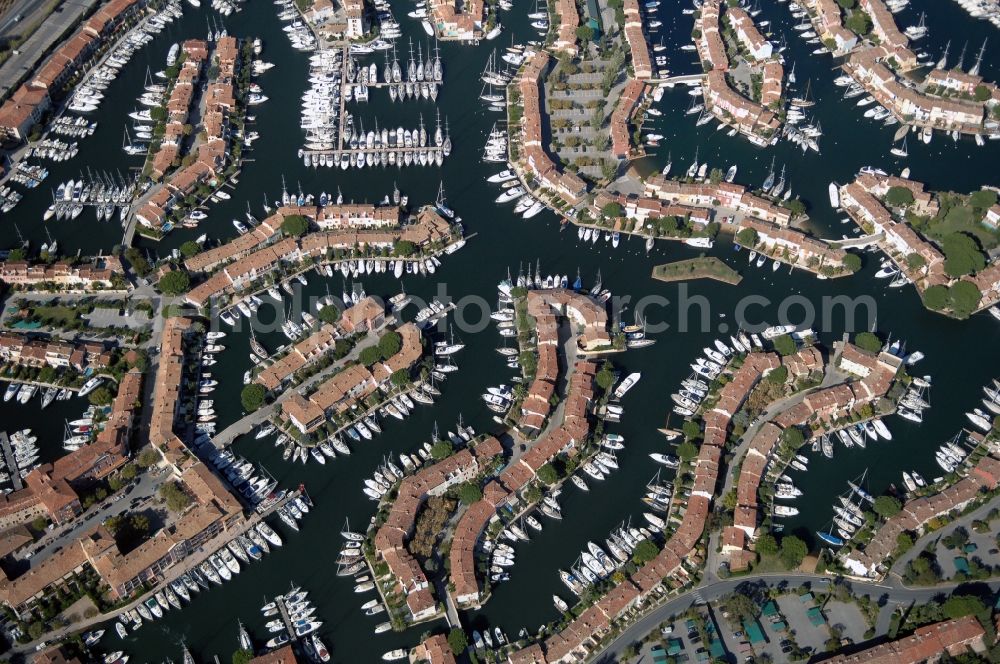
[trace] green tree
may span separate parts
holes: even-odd
[[[944,237],[942,243],[942,249],[945,255],[945,271],[951,277],[956,278],[979,271],[985,267],[985,259],[976,242],[971,236],[964,233],[953,233]]]
[[[853,9],[856,3],[856,0],[836,0],[842,9],[847,10]]]
[[[779,546],[777,541],[773,535],[769,534],[765,534],[760,537],[757,542],[755,547],[757,552],[763,555],[773,556],[777,554],[779,550]]]
[[[793,217],[805,214],[806,210],[806,205],[802,200],[797,197],[789,201],[782,203],[791,213]]]
[[[168,295],[175,296],[179,295],[187,291],[190,285],[190,278],[186,271],[178,269],[174,269],[166,273],[158,282],[158,288],[164,293]]]
[[[396,332],[390,330],[383,334],[379,341],[378,346],[380,352],[383,358],[387,359],[393,356],[400,351],[401,345],[401,336]]]
[[[986,210],[998,202],[998,193],[992,190],[985,189],[974,192],[970,195],[969,202],[972,206],[981,210]]]
[[[332,324],[336,323],[340,318],[341,312],[337,306],[333,305],[323,306],[318,313],[318,317],[322,322]]]
[[[739,231],[736,236],[737,241],[742,245],[748,247],[754,247],[758,241],[758,235],[755,229],[748,227]]]
[[[130,247],[124,251],[125,258],[136,274],[141,277],[145,276],[151,272],[152,268],[141,251],[135,247]]]
[[[431,454],[434,460],[439,461],[449,457],[453,452],[453,445],[448,441],[438,441],[432,445]]]
[[[856,335],[853,343],[864,350],[871,352],[879,352],[882,347],[882,342],[874,333],[868,332],[861,332]]]
[[[241,392],[241,403],[245,412],[254,412],[263,405],[265,397],[265,389],[261,384],[253,383],[244,387]]]
[[[283,219],[280,228],[285,235],[295,237],[299,237],[303,235],[308,231],[309,223],[307,219],[301,215],[289,215]]]
[[[113,395],[107,387],[101,386],[92,391],[88,396],[88,399],[91,404],[101,406],[110,404],[113,399]]]
[[[934,285],[927,288],[924,292],[924,303],[930,309],[937,311],[945,309],[948,305],[950,297],[948,287],[941,285]]]
[[[611,202],[604,205],[601,209],[602,215],[609,218],[617,218],[622,216],[623,212],[622,206],[617,202]]]
[[[887,519],[897,514],[901,511],[902,506],[899,500],[892,496],[887,495],[877,496],[874,502],[873,508],[876,513],[883,518]]]
[[[449,633],[447,639],[450,647],[454,655],[459,656],[463,654],[468,646],[468,640],[464,631],[460,628],[453,628]]]
[[[797,350],[796,344],[790,335],[785,334],[777,337],[772,341],[774,350],[783,356],[788,356],[794,354]]]
[[[412,255],[416,250],[416,246],[413,242],[406,240],[400,240],[395,242],[393,249],[394,255],[404,257]]]
[[[701,429],[699,424],[692,420],[685,420],[681,427],[683,433],[687,439],[694,439],[701,436]]]
[[[558,481],[559,476],[555,468],[550,463],[546,463],[538,469],[537,474],[539,480],[548,485],[553,485]]]
[[[906,260],[908,266],[912,269],[919,269],[923,268],[926,264],[926,260],[918,253],[914,252],[907,255]]]
[[[689,461],[695,458],[698,453],[698,449],[690,440],[686,440],[677,446],[677,453],[680,458],[685,461]]]
[[[892,186],[885,195],[885,200],[890,206],[897,207],[904,207],[908,206],[914,202],[914,197],[912,192],[909,188],[901,186]]]
[[[644,539],[637,543],[633,553],[633,561],[638,565],[642,565],[654,559],[659,553],[659,549],[654,542],[648,539]]]
[[[137,470],[135,464],[129,463],[122,468],[119,472],[119,476],[126,482],[134,480],[137,475]]]
[[[801,430],[793,426],[782,431],[781,439],[789,448],[796,449],[804,443],[805,439],[804,435]]]
[[[175,512],[182,512],[191,504],[191,499],[176,481],[169,481],[160,485],[158,492],[165,501],[169,510]]]
[[[576,31],[576,35],[577,39],[584,42],[588,42],[593,40],[594,36],[594,31],[592,27],[585,25],[577,27]]]
[[[941,608],[942,612],[946,618],[953,619],[971,615],[975,616],[988,615],[986,608],[982,601],[978,597],[970,595],[952,595],[942,604]]]
[[[845,253],[843,260],[843,264],[846,269],[853,273],[854,273],[860,270],[862,266],[862,262],[860,257],[853,253]]]
[[[232,664],[248,664],[253,659],[254,655],[253,650],[241,649],[234,652],[231,658]]]
[[[478,484],[470,481],[462,484],[458,487],[458,492],[459,498],[463,504],[470,505],[475,503],[482,499],[482,492]]]
[[[37,640],[43,635],[44,631],[44,624],[40,621],[34,621],[29,624],[27,629],[28,633],[32,640]]]
[[[949,290],[950,307],[957,318],[966,318],[977,309],[982,296],[981,292],[975,284],[969,281],[964,280],[956,282]]]
[[[766,377],[769,382],[780,385],[785,383],[788,377],[788,371],[786,366],[781,365],[768,373]]]
[[[154,449],[150,448],[145,448],[139,455],[135,463],[141,468],[146,469],[158,463],[161,458],[160,454]]]
[[[855,11],[845,20],[844,25],[851,30],[861,36],[867,35],[870,31],[872,26],[871,20],[867,14],[862,11]]]
[[[382,357],[381,353],[377,345],[373,346],[369,346],[362,349],[359,355],[359,361],[367,367],[369,367],[380,361]]]
[[[606,366],[605,366],[596,374],[595,379],[598,386],[605,391],[609,390],[614,383],[615,379],[614,373]]]
[[[399,387],[405,386],[409,381],[409,373],[407,369],[403,368],[393,372],[390,376],[390,381],[394,386]]]
[[[974,90],[974,97],[976,101],[980,102],[984,102],[990,98],[991,94],[989,88],[985,85],[981,84],[976,86]]]
[[[914,546],[914,539],[905,531],[899,533],[896,538],[896,549],[894,553],[895,556],[900,556]]]
[[[786,568],[793,569],[799,566],[808,553],[808,548],[804,541],[794,535],[790,535],[783,538],[781,543],[779,556]]]
[[[727,612],[738,617],[739,620],[752,620],[759,616],[761,610],[757,602],[747,595],[741,592],[736,592],[724,598],[722,603]]]
[[[189,258],[199,253],[200,247],[197,242],[191,241],[186,241],[179,248],[180,252],[184,257]]]

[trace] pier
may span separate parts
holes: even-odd
[[[0,449],[2,452],[7,472],[9,473],[12,485],[15,491],[23,488],[23,485],[13,451],[11,447],[9,438],[7,432],[0,432]]]
[[[297,634],[294,627],[294,623],[289,615],[285,602],[284,596],[276,598],[276,604],[281,618],[289,638],[292,643],[297,642],[300,638]]]

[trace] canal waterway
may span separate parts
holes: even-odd
[[[723,238],[712,252],[745,276],[737,288],[713,282],[666,284],[649,278],[654,264],[697,256],[699,250],[662,242],[647,256],[640,241],[624,239],[616,251],[607,242],[583,246],[572,229],[561,231],[556,217],[547,212],[527,221],[492,203],[499,191],[484,179],[501,168],[480,162],[483,140],[499,116],[485,110],[478,98],[480,73],[493,47],[534,38],[524,3],[502,17],[506,29],[501,39],[475,47],[441,44],[445,81],[436,105],[449,122],[454,150],[441,168],[339,170],[306,168],[295,154],[302,142],[298,101],[307,83],[307,55],[291,49],[270,2],[259,0],[224,21],[231,35],[264,39],[263,58],[277,65],[258,80],[271,101],[253,108],[260,135],[229,202],[212,206],[198,230],[177,230],[161,242],[139,241],[139,246],[160,257],[203,232],[220,241],[235,234],[231,222],[249,207],[260,216],[262,198],[276,199],[283,175],[289,187],[313,193],[342,191],[346,200],[379,201],[397,183],[413,204],[432,202],[443,179],[449,203],[474,237],[430,278],[404,277],[406,291],[426,301],[435,295],[495,297],[495,284],[511,270],[540,261],[542,273],[580,274],[588,287],[600,269],[605,287],[633,298],[624,316],[629,323],[638,299],[655,295],[670,302],[646,310],[647,323],[668,323],[669,329],[652,334],[658,344],[613,358],[623,372],[642,371],[642,382],[624,398],[625,420],[612,428],[628,440],[618,471],[585,494],[569,485],[561,498],[564,518],[517,548],[517,564],[483,610],[463,615],[467,628],[498,626],[511,635],[556,617],[550,595],[569,596],[556,571],[571,565],[588,540],[600,541],[622,520],[641,518],[643,488],[657,468],[647,455],[667,447],[657,429],[667,421],[671,394],[689,372],[688,365],[717,335],[734,333],[738,311],[749,295],[767,299],[746,311],[750,323],[801,322],[805,302],[820,312],[824,298],[845,294],[873,302],[878,314],[846,322],[842,308],[811,324],[827,347],[844,333],[874,328],[927,354],[915,372],[934,376],[929,409],[921,426],[889,417],[894,441],[873,443],[865,450],[837,448],[834,462],[818,457],[794,479],[805,495],[796,502],[802,513],[785,526],[814,543],[813,531],[829,522],[831,503],[849,480],[868,470],[868,489],[876,494],[901,481],[901,470],[916,470],[929,478],[939,475],[932,450],[967,423],[962,413],[977,405],[981,386],[1000,369],[999,324],[984,314],[960,323],[925,311],[912,287],[892,291],[871,277],[878,268],[876,254],[863,254],[865,267],[852,278],[820,281],[800,271],[755,269]],[[236,646],[236,620],[241,619],[260,646],[269,638],[259,606],[293,582],[309,590],[323,624],[320,633],[338,662],[376,662],[385,651],[415,644],[421,633],[440,624],[374,636],[372,630],[385,616],[365,617],[358,607],[371,596],[354,594],[352,580],[336,577],[333,562],[345,519],[363,530],[374,510],[360,490],[383,456],[414,450],[429,438],[434,424],[450,430],[460,415],[481,432],[494,425],[478,394],[510,377],[495,348],[503,342],[492,326],[481,332],[457,332],[466,345],[435,406],[418,408],[405,422],[384,421],[382,435],[325,465],[290,465],[270,443],[245,437],[234,444],[237,452],[263,465],[288,489],[303,483],[317,505],[296,534],[279,525],[286,544],[224,586],[201,593],[186,607],[129,636],[121,646],[138,661],[178,660],[182,640],[198,661],[227,660]],[[660,170],[671,152],[675,171],[686,169],[695,153],[720,169],[739,164],[738,183],[760,183],[773,159],[786,166],[789,185],[808,203],[812,229],[829,238],[849,232],[826,201],[829,181],[847,182],[866,163],[896,172],[904,165],[888,155],[893,129],[875,126],[852,104],[841,103],[829,56],[814,56],[792,30],[786,4],[761,3],[773,29],[786,35],[801,90],[807,79],[818,102],[813,111],[823,125],[822,154],[803,154],[789,143],[762,151],[683,114],[690,100],[684,89],[668,92],[659,107],[665,115],[647,129],[665,135],[661,152],[641,162],[643,170]],[[52,187],[89,169],[121,172],[140,163],[120,152],[121,135],[147,70],[160,70],[170,43],[205,35],[210,9],[185,6],[185,15],[140,51],[109,90],[97,119],[101,126],[75,160],[52,166],[49,182],[28,195],[6,222],[3,239],[14,244],[14,226],[36,246],[46,241],[46,227],[66,253],[110,251],[123,235],[118,222],[97,222],[88,210],[75,221],[40,221]],[[931,145],[909,141],[911,175],[932,188],[968,192],[984,184],[999,185],[996,142],[981,148],[937,135]],[[955,2],[916,1],[896,19],[903,27],[926,11],[931,35],[917,44],[937,57],[950,37],[953,61],[968,38],[967,68],[990,27],[967,17]],[[213,373],[222,385],[214,396],[221,428],[241,417],[238,395],[247,363],[249,334],[231,332]],[[51,457],[60,453],[62,420],[80,416],[82,400],[55,404],[41,414],[37,400],[25,407],[0,402],[0,414],[9,429],[33,427]],[[366,125],[415,127],[421,111],[425,124],[434,121],[435,105],[426,101],[391,104],[386,91],[372,91],[372,101],[349,106]],[[689,40],[692,20],[664,2],[662,34],[673,74],[696,72],[693,53],[678,50]],[[410,5],[396,1],[393,8],[403,28],[400,57],[405,59],[407,38],[426,43],[420,25],[405,16]],[[342,277],[322,279],[310,272],[304,296],[340,295]],[[361,277],[366,292],[388,298],[400,288],[391,275]],[[988,51],[980,72],[989,80],[1000,78],[1000,58]],[[257,336],[271,350],[286,341],[278,331]],[[112,631],[103,644],[110,650],[120,647]],[[472,307],[461,312],[474,323],[478,315]]]

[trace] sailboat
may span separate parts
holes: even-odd
[[[238,635],[238,641],[242,650],[246,650],[253,651],[253,644],[252,640],[244,626],[243,626],[241,621],[238,621],[239,628]]]
[[[785,167],[783,164],[781,171],[778,182],[770,192],[771,196],[777,198],[783,191],[785,187]]]
[[[449,208],[446,203],[443,186],[443,181],[439,184],[439,189],[435,204],[438,211],[444,216],[450,218],[454,218],[454,211]]]
[[[791,105],[802,108],[814,106],[815,102],[809,98],[809,94],[811,85],[811,80],[809,80],[805,91],[802,97],[794,97],[791,101]]]
[[[774,183],[775,178],[774,165],[774,158],[772,158],[772,162],[769,173],[764,182],[761,188],[766,192],[770,190]]]
[[[266,350],[257,340],[251,326],[250,330],[251,334],[250,347],[253,352],[262,359],[268,359],[269,354]]]
[[[904,135],[902,146],[898,147],[894,146],[890,151],[893,155],[903,158],[907,157],[908,153],[906,137]]]

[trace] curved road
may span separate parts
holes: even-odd
[[[776,573],[744,576],[718,581],[695,587],[657,607],[630,626],[602,649],[591,654],[587,661],[597,664],[608,664],[618,661],[623,650],[657,628],[660,623],[696,604],[702,604],[713,601],[732,593],[743,584],[765,584],[772,587],[783,583],[792,588],[807,583],[821,587],[830,584],[832,577],[815,574]],[[867,595],[875,600],[884,595],[890,603],[901,604],[926,602],[938,595],[946,593],[963,584],[953,583],[924,588],[909,588],[896,581],[887,584],[849,579],[852,590],[856,595]],[[1000,586],[1000,580],[986,582],[995,592]]]

